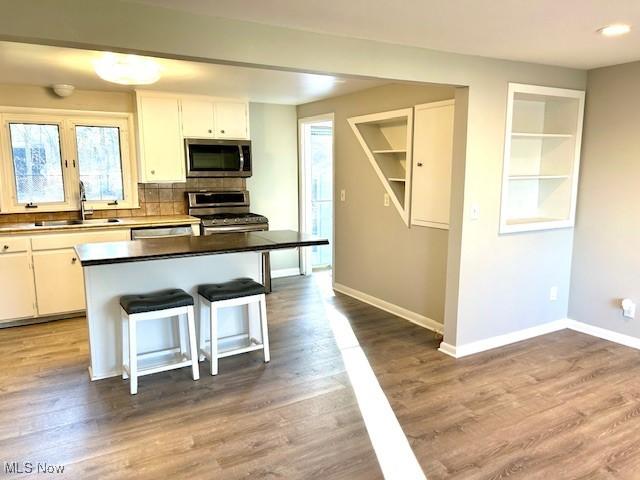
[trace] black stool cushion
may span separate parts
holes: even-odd
[[[198,294],[212,302],[261,294],[265,294],[265,287],[261,284],[249,278],[242,278],[223,283],[199,285],[198,290]]]
[[[133,314],[194,305],[194,298],[182,289],[169,289],[148,294],[132,295],[125,295],[120,298],[120,304],[127,314]]]

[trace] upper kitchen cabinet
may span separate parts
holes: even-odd
[[[225,139],[249,139],[249,127],[248,102],[219,101],[214,103],[214,115],[215,137]]]
[[[182,122],[182,133],[185,138],[214,138],[214,105],[213,101],[195,97],[193,98],[181,98]]]
[[[585,92],[581,91],[519,84],[510,84],[508,90],[507,117],[503,174],[500,233],[506,233],[568,227],[574,226]]]
[[[152,92],[139,92],[137,94],[137,122],[138,120],[140,176],[142,182],[153,183],[183,182],[186,180],[185,173],[185,162],[179,97]]]
[[[447,100],[414,106],[413,160],[411,214],[411,225],[445,229],[449,227],[452,156],[455,100]]]
[[[231,139],[249,139],[248,116],[248,103],[243,101],[232,101],[201,97],[182,97],[181,101],[182,111],[182,130],[184,138],[208,138]]]

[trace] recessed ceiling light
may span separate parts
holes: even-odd
[[[149,58],[142,57],[135,55],[124,55],[108,52],[99,59],[94,61],[94,68],[99,77],[110,82],[126,85],[145,85],[154,83],[160,79],[160,67],[156,62]]]
[[[624,24],[612,24],[599,29],[597,32],[604,36],[611,37],[623,35],[629,33],[631,29],[630,25]]]

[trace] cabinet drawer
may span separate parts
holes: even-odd
[[[5,253],[12,253],[28,251],[30,246],[28,237],[0,237],[0,254]]]
[[[32,247],[34,251],[71,248],[78,244],[130,240],[130,231],[127,229],[116,230],[91,232],[66,233],[42,235],[32,237]]]

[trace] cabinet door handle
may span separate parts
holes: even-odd
[[[71,261],[72,261],[72,264],[75,264],[77,262],[77,258],[75,257],[73,257]]]
[[[417,164],[418,167],[422,167],[423,165],[423,163],[419,162]]]
[[[155,175],[155,170],[152,170],[150,171],[151,175]]]
[[[208,133],[212,133],[212,130],[210,129],[209,128]]]
[[[225,132],[225,130],[221,130],[220,133],[224,134]]]
[[[5,251],[9,249],[10,248],[9,245],[4,245],[3,247],[3,251]]]

